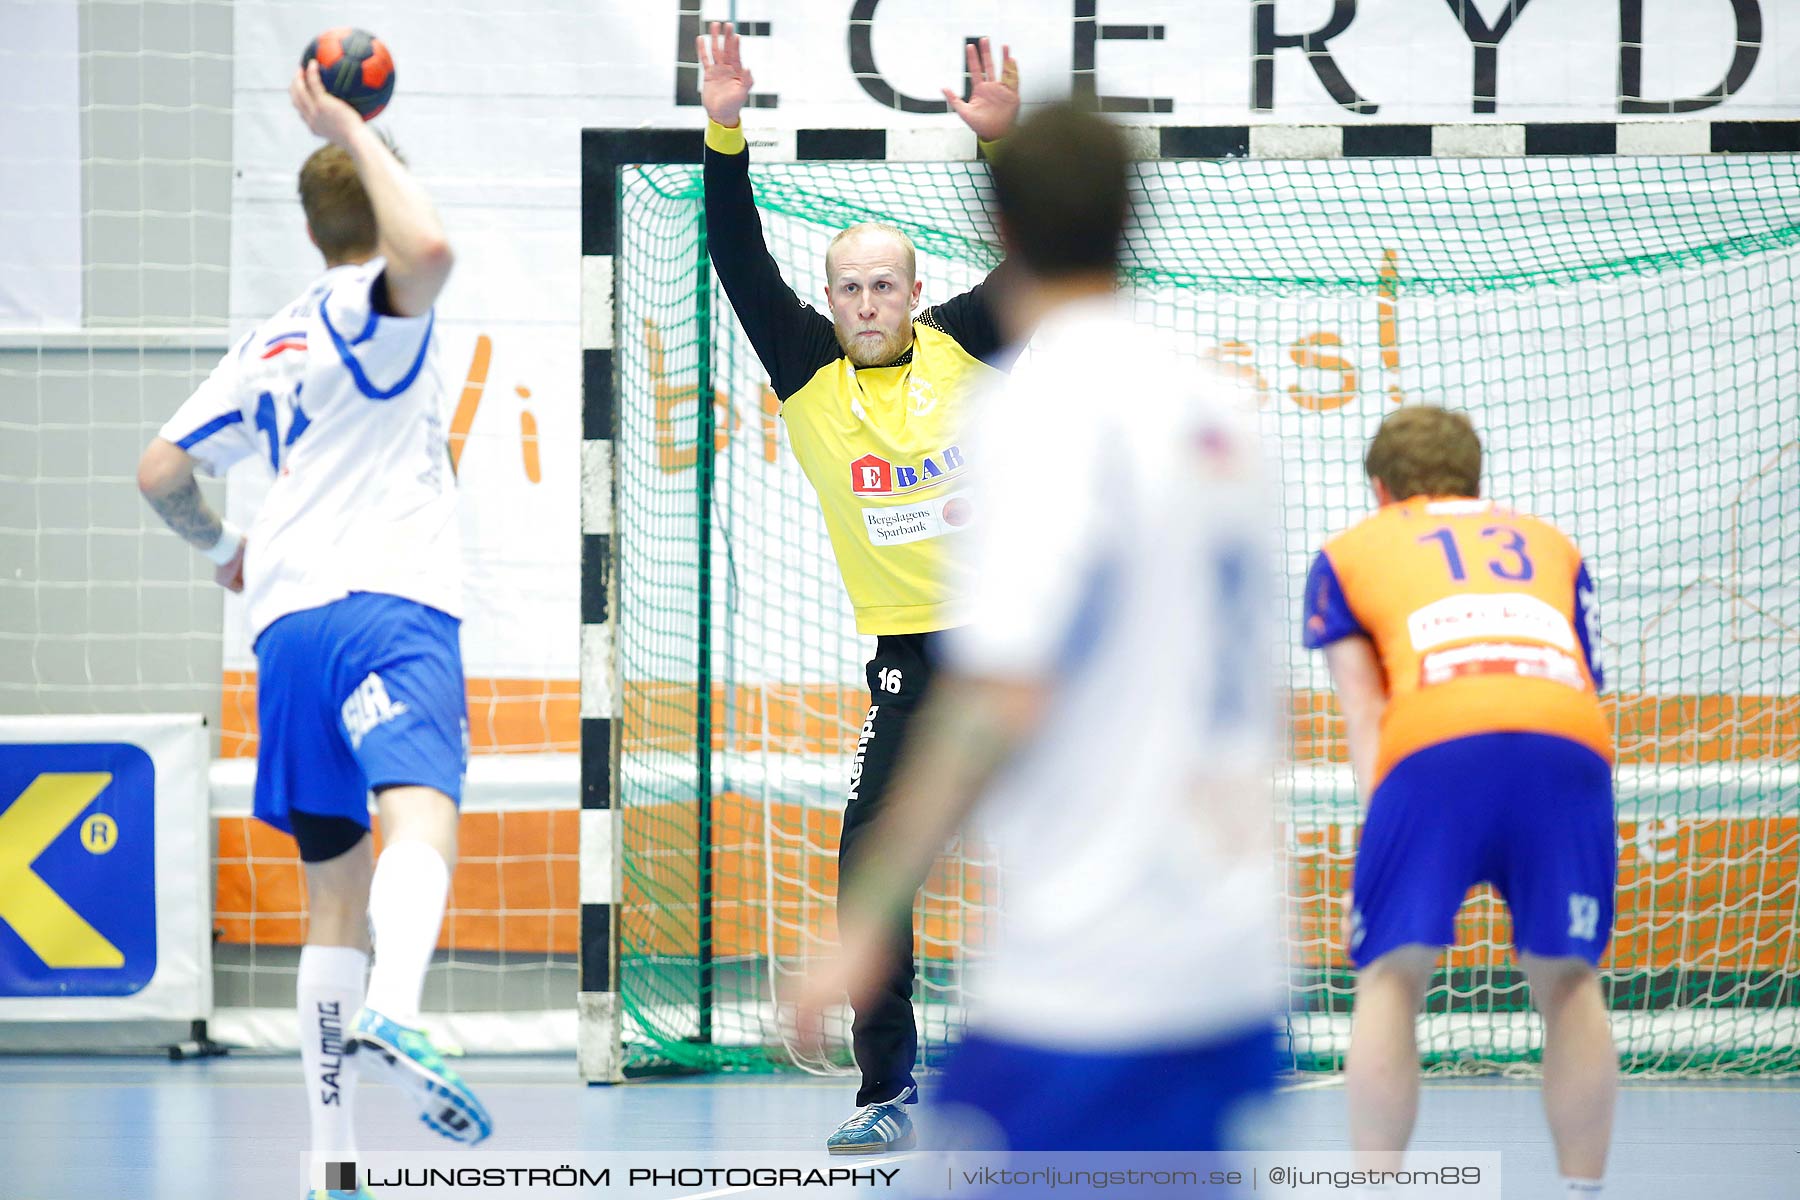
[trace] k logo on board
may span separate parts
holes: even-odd
[[[119,743],[0,744],[0,997],[135,995],[151,981],[157,966],[154,809],[155,771],[151,758],[140,747]]]

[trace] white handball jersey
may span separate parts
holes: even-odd
[[[273,471],[274,483],[247,533],[244,599],[252,639],[283,615],[328,604],[357,591],[401,596],[458,617],[461,612],[461,553],[454,487],[441,408],[443,392],[432,336],[433,315],[405,319],[375,313],[370,291],[386,265],[381,259],[330,269],[292,303],[241,339],[160,432],[214,474],[253,454]]]
[[[1279,1004],[1280,932],[1269,790],[1275,729],[1270,558],[1273,519],[1253,412],[1230,382],[1215,377],[1130,321],[1126,302],[1109,299],[1065,308],[1044,324],[982,413],[978,519],[964,538],[979,580],[968,623],[945,634],[945,657],[958,673],[982,678],[1043,681],[1053,697],[1044,723],[990,787],[980,817],[1003,862],[1001,941],[977,975],[970,1025],[1004,1039],[1096,1052],[1196,1043],[1272,1020]]]

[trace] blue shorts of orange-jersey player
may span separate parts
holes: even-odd
[[[1490,883],[1509,906],[1517,952],[1547,958],[1578,957],[1595,966],[1607,947],[1612,923],[1618,849],[1610,765],[1592,749],[1575,741],[1541,733],[1497,732],[1452,739],[1411,753],[1391,768],[1371,798],[1355,866],[1348,948],[1359,970],[1405,944],[1447,946],[1455,942],[1455,916],[1471,886]]]

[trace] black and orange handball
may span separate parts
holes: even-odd
[[[317,59],[324,88],[353,107],[366,120],[372,119],[386,107],[392,95],[396,74],[393,60],[384,42],[366,30],[344,27],[325,31],[310,42],[302,54],[301,67]]]

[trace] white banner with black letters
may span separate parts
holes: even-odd
[[[1028,103],[1089,91],[1126,120],[1172,125],[1498,121],[1609,122],[1681,110],[1719,119],[1800,117],[1800,0],[1253,0],[852,0],[718,0],[704,16],[738,15],[757,89],[744,121],[753,129],[957,126],[941,89],[963,87],[963,40],[985,34],[1013,46]],[[700,0],[588,3],[524,0],[497,9],[467,0],[432,6],[369,0],[354,18],[386,40],[396,60],[397,91],[378,124],[394,133],[439,206],[458,252],[458,266],[438,309],[447,419],[465,428],[460,465],[469,602],[462,643],[470,676],[571,680],[576,677],[580,419],[579,132],[583,127],[702,127],[693,42],[704,14]],[[323,0],[235,5],[235,158],[231,306],[236,330],[285,304],[322,268],[293,195],[298,164],[317,143],[294,118],[285,89],[304,44],[344,15]],[[247,468],[233,483],[232,512],[242,519],[262,488]],[[254,665],[240,622],[232,621],[226,667]],[[760,437],[766,424],[750,417],[742,427]]]

